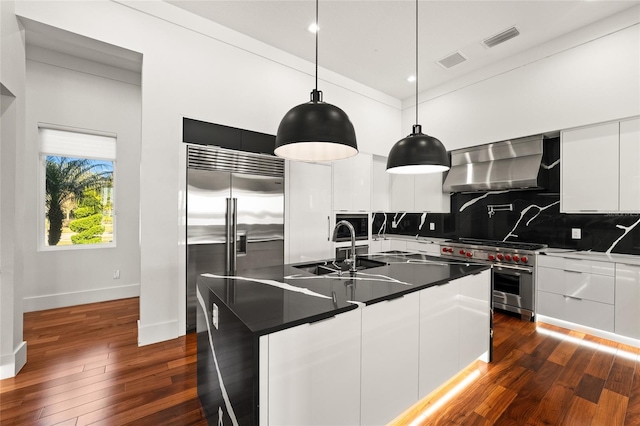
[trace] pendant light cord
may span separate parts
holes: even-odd
[[[316,20],[315,25],[316,23],[315,40],[315,75],[315,89],[317,92],[318,88],[318,34],[319,30],[318,13],[318,6],[319,0],[316,0]]]
[[[416,118],[415,123],[417,126],[418,122],[418,84],[419,80],[418,75],[418,37],[418,0],[416,0],[416,44],[415,42],[416,48],[416,63],[415,61],[416,75],[415,95],[416,101],[416,110],[415,114]]]

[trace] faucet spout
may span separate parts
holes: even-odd
[[[350,259],[345,259],[345,262],[349,264],[350,262],[350,271],[355,272],[356,270],[356,264],[355,241],[355,230],[352,224],[346,220],[342,220],[337,222],[334,228],[333,232],[332,241],[336,242],[337,238],[338,230],[341,226],[346,226],[350,232],[351,248],[351,254]]]

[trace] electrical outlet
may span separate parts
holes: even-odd
[[[120,270],[114,270],[113,273],[113,279],[119,279],[120,277]]]
[[[581,229],[579,228],[572,228],[572,235],[571,233],[572,239],[581,239]]]
[[[218,306],[214,303],[213,302],[212,313],[212,323],[215,328],[218,329],[219,325],[219,311]]]
[[[435,229],[435,223],[431,222],[429,224],[429,229],[432,231],[436,230]]]

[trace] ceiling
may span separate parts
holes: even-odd
[[[419,8],[419,90],[423,91],[520,53],[584,26],[640,4],[640,0],[473,1],[444,1],[420,0]],[[330,70],[401,100],[409,98],[415,93],[415,84],[407,81],[408,76],[415,74],[416,60],[415,28],[416,16],[416,2],[409,0],[324,0],[319,2],[319,66]],[[169,3],[244,34],[311,62],[315,62],[315,36],[306,29],[315,19],[315,2],[311,0],[288,0],[284,1],[264,0],[174,0]],[[487,48],[480,42],[513,26],[517,28],[521,35],[492,48]],[[461,53],[467,60],[447,70],[436,62],[456,52]]]

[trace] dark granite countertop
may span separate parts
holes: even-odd
[[[388,252],[365,256],[361,258],[385,262],[382,266],[373,267],[355,273],[345,272],[341,275],[337,272],[319,276],[296,267],[302,264],[269,267],[239,271],[233,278],[203,273],[198,279],[198,291],[212,290],[255,335],[263,335],[302,324],[319,321],[362,306],[396,298],[431,286],[443,284],[455,279],[489,269],[489,265],[464,262],[419,254],[399,252]]]

